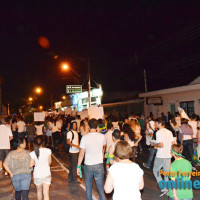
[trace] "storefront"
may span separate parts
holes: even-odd
[[[88,91],[85,91],[81,93],[78,93],[70,95],[72,99],[72,103],[74,110],[75,108],[78,112],[82,112],[81,111],[88,108],[89,107],[88,96]],[[91,106],[96,106],[101,105],[101,101],[103,93],[103,92],[101,87],[97,88],[92,89],[90,94],[91,100]]]
[[[152,112],[154,117],[160,117],[162,112],[166,115],[169,111],[172,115],[176,112],[178,107],[180,107],[184,109],[189,116],[190,116],[194,113],[200,115],[200,84],[193,84],[189,85],[166,89],[155,91],[145,93],[141,93],[138,97],[144,98],[144,111],[145,116],[147,116]]]

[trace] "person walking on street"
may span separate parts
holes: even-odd
[[[18,119],[17,125],[18,133],[18,137],[26,138],[25,137],[26,126],[25,122],[24,122],[22,117],[20,116]]]
[[[70,130],[67,134],[67,144],[70,145],[69,154],[70,152],[70,166],[68,178],[68,182],[74,184],[78,183],[77,180],[77,175],[76,170],[78,161],[79,147],[79,137],[77,131],[77,124],[74,120],[72,123],[71,121],[71,128]]]
[[[35,144],[34,149],[35,150],[30,153],[31,158],[30,163],[30,167],[31,169],[34,165],[35,166],[33,174],[34,180],[34,184],[36,185],[37,191],[37,198],[38,200],[42,200],[44,195],[44,200],[49,200],[49,189],[51,182],[51,175],[50,166],[52,161],[51,156],[52,153],[50,149],[44,147],[43,144],[43,138],[38,136],[37,136],[35,140]]]
[[[30,157],[29,153],[31,153],[27,150],[25,150],[26,146],[26,142],[24,138],[20,138],[16,140],[15,140],[13,145],[15,150],[11,151],[7,156],[4,162],[4,167],[7,171],[9,174],[11,178],[11,180],[15,190],[15,199],[17,200],[21,200],[21,196],[23,200],[28,200],[28,196],[31,180],[31,170],[29,167]]]
[[[131,146],[125,141],[120,141],[116,144],[114,154],[118,162],[111,166],[108,170],[109,171],[105,184],[104,188],[106,193],[111,193],[114,187],[114,189],[113,200],[141,200],[141,195],[140,190],[144,189],[143,171],[139,166],[139,165],[131,161],[130,158],[133,157],[133,152]]]
[[[170,171],[171,159],[171,145],[173,144],[174,140],[172,133],[172,132],[165,128],[165,121],[161,118],[159,118],[157,124],[158,122],[158,126],[159,130],[156,133],[156,140],[155,142],[151,142],[151,145],[158,148],[157,151],[157,153],[154,162],[153,172],[158,184],[159,184],[159,182],[163,180],[161,176],[160,174],[159,176],[159,169],[160,171],[163,167],[163,171],[168,172]],[[161,189],[161,195],[159,196],[163,196],[165,194],[167,194],[168,190],[165,188],[163,189]],[[167,176],[165,176],[165,181],[168,182],[168,180],[169,180]]]
[[[82,138],[80,145],[80,151],[78,160],[77,173],[80,177],[81,164],[83,160],[83,159],[85,155],[84,167],[84,171],[86,187],[86,199],[88,200],[92,200],[92,190],[93,178],[94,176],[100,198],[100,200],[105,200],[106,198],[104,192],[104,172],[103,159],[104,151],[106,143],[104,135],[97,132],[98,122],[96,119],[92,118],[89,122],[90,132],[84,136]]]
[[[5,124],[1,124],[0,127],[0,171],[4,170],[3,169],[3,162],[9,152],[10,148],[10,142],[13,138],[12,132],[10,128],[6,126],[6,123],[9,123],[9,120],[7,119],[5,119]],[[7,175],[7,172],[5,172],[5,175]]]

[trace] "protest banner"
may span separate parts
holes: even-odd
[[[103,119],[104,117],[104,112],[103,107],[92,107],[88,108],[88,113],[89,119],[90,119],[94,118],[98,120],[99,118]]]

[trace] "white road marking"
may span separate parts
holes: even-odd
[[[56,158],[52,153],[53,158],[60,164],[64,171],[67,171],[65,172],[69,173],[69,170]],[[86,188],[82,183],[80,184],[79,184],[81,188],[85,190],[86,192]],[[92,196],[93,200],[98,200],[93,194]]]

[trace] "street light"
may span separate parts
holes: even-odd
[[[66,98],[66,96],[62,96],[62,99],[65,100]]]
[[[91,91],[91,84],[90,69],[90,59],[88,58],[86,59],[88,60],[77,58],[83,62],[88,65],[88,98],[89,108],[91,105],[91,99],[90,95]],[[63,70],[67,70],[69,69],[75,73],[80,79],[82,77],[74,70],[70,67],[69,66],[69,65],[65,63],[66,64],[62,64],[62,68]]]
[[[64,70],[70,69],[69,68],[68,64],[63,64],[62,67],[63,71]]]
[[[30,102],[34,100],[32,99],[34,98],[30,97],[28,99]]]
[[[35,90],[36,93],[39,94],[43,91],[42,90],[40,87],[37,87]]]
[[[68,64],[65,63],[61,65],[61,66],[64,71],[69,70],[73,71],[80,79],[81,77],[75,70],[71,68]]]
[[[43,106],[39,106],[39,109],[42,110],[43,108]]]

